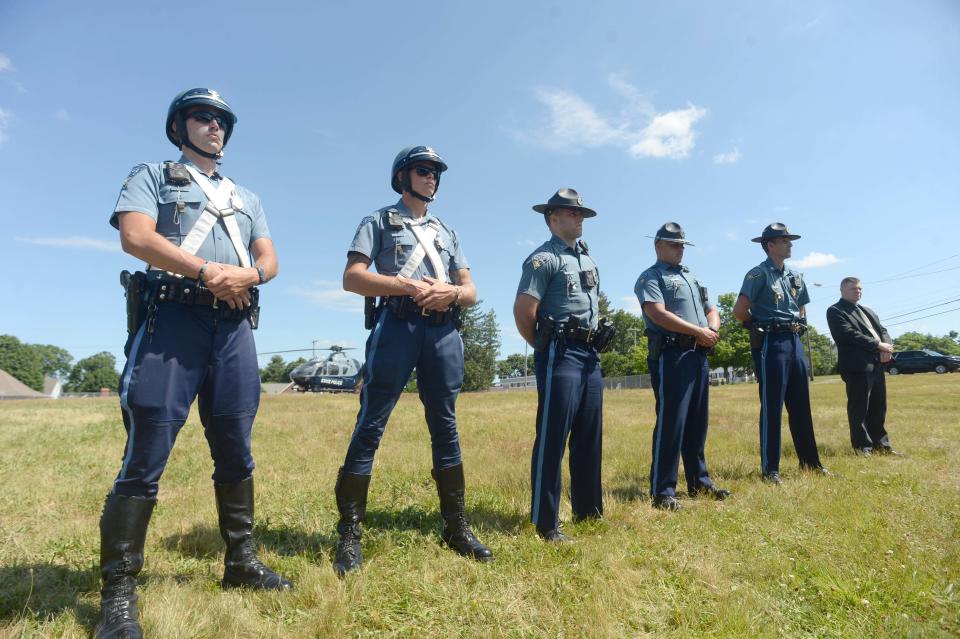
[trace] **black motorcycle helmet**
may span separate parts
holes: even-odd
[[[224,148],[231,136],[237,117],[230,106],[220,95],[217,91],[207,88],[194,88],[179,93],[173,100],[169,106],[166,120],[166,134],[168,139],[178,148],[184,145],[201,155],[213,159],[218,159],[223,154],[211,154],[198,148],[188,139],[181,140],[178,131],[186,131],[185,117],[184,112],[189,107],[200,105],[210,106],[227,116],[227,125],[225,129],[224,142]],[[173,125],[175,121],[177,125],[175,131]]]
[[[440,173],[446,171],[448,166],[433,148],[426,146],[409,146],[400,151],[393,162],[391,172],[391,185],[394,191],[401,194],[405,191],[426,202],[432,202],[435,198],[422,195],[413,190],[408,172],[403,170],[415,162],[428,162],[436,166]],[[438,174],[437,179],[437,189],[439,189],[440,177]],[[400,178],[396,174],[403,172]]]

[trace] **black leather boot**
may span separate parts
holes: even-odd
[[[462,463],[452,467],[439,470],[433,469],[432,474],[437,484],[441,514],[445,524],[442,537],[449,546],[459,554],[481,561],[493,561],[492,551],[477,539],[465,518],[465,483]]]
[[[360,542],[362,536],[361,523],[365,513],[368,489],[371,475],[362,475],[346,472],[342,466],[339,470],[335,490],[337,505],[340,517],[337,527],[339,537],[336,547],[333,567],[337,575],[342,577],[347,573],[359,569],[362,565],[362,556]]]
[[[258,559],[252,535],[254,515],[254,483],[252,477],[233,484],[214,483],[219,520],[220,533],[226,544],[224,577],[221,584],[224,589],[239,587],[247,587],[255,589],[282,590],[292,588],[291,582],[274,572]]]
[[[100,522],[101,545],[100,554],[100,564],[102,581],[100,616],[94,632],[95,639],[142,639],[143,635],[138,619],[136,587],[136,578],[143,566],[144,560],[143,551],[147,527],[157,499],[109,494],[106,499]]]

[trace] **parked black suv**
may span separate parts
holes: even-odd
[[[893,359],[885,364],[888,374],[895,375],[902,373],[935,372],[940,374],[960,370],[960,357],[944,355],[933,350],[916,350],[893,353]]]

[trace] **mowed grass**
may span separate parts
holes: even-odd
[[[338,581],[330,566],[336,518],[333,485],[357,414],[357,397],[328,395],[265,397],[254,432],[257,491],[257,533],[263,559],[297,583],[290,593],[221,592],[222,559],[207,446],[195,414],[182,431],[161,485],[160,501],[150,526],[140,590],[141,616],[147,636],[173,638],[379,636],[448,637],[953,637],[960,634],[960,472],[960,374],[889,377],[888,431],[906,458],[858,458],[850,451],[843,386],[838,378],[817,379],[812,388],[816,430],[823,460],[839,477],[823,478],[800,473],[785,425],[782,489],[759,482],[756,385],[713,388],[707,458],[715,480],[735,493],[727,502],[684,499],[681,513],[656,512],[647,499],[654,398],[649,390],[608,392],[605,399],[604,461],[605,520],[564,526],[577,543],[561,547],[542,544],[529,523],[529,467],[536,403],[535,393],[463,394],[457,406],[474,530],[497,554],[494,564],[480,564],[456,556],[442,545],[427,431],[416,395],[403,396],[390,422],[376,462],[363,541],[365,567],[360,574]],[[98,519],[103,499],[120,464],[124,435],[116,400],[0,402],[0,637],[87,637],[95,622],[98,604]]]

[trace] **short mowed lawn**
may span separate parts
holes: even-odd
[[[139,591],[143,626],[148,637],[191,638],[373,636],[440,637],[955,637],[960,635],[960,374],[888,377],[891,443],[906,457],[855,457],[850,447],[842,382],[835,376],[816,380],[811,387],[816,431],[823,461],[837,476],[829,479],[800,472],[785,424],[781,488],[759,482],[756,384],[713,388],[707,459],[715,481],[735,494],[726,502],[684,498],[680,513],[652,510],[647,495],[654,401],[650,390],[610,391],[605,396],[604,457],[605,519],[573,525],[566,500],[561,515],[576,544],[550,547],[538,539],[529,523],[529,468],[537,400],[533,392],[464,394],[457,403],[468,489],[467,502],[476,533],[494,550],[496,562],[482,565],[459,557],[443,546],[436,493],[430,475],[429,439],[417,395],[404,395],[391,418],[376,461],[363,540],[365,566],[359,574],[339,581],[330,567],[337,515],[332,489],[358,410],[357,396],[322,395],[264,397],[254,432],[257,498],[257,535],[261,558],[296,582],[291,593],[221,592],[222,544],[217,531],[209,452],[195,413],[184,427],[161,484],[160,501],[151,523]],[[0,637],[90,637],[98,610],[98,520],[103,500],[120,465],[124,434],[116,399],[0,402]]]

